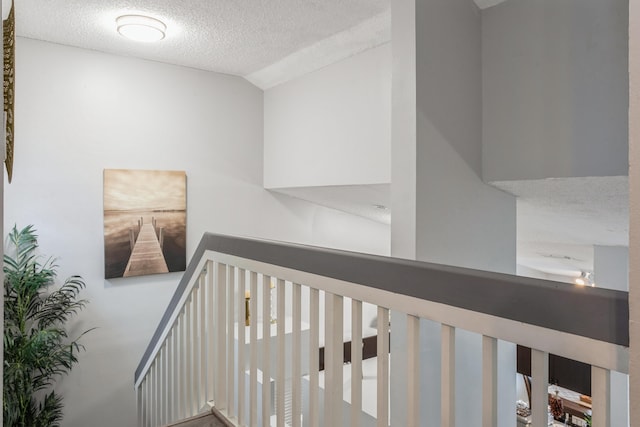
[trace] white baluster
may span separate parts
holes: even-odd
[[[150,384],[151,392],[151,418],[150,416],[152,426],[156,426],[158,424],[157,419],[157,407],[158,409],[157,400],[157,359],[153,363],[151,367],[151,380]]]
[[[325,293],[325,349],[324,353],[325,369],[325,401],[324,416],[325,424],[335,426],[342,425],[343,379],[343,347],[343,297],[335,294]]]
[[[162,346],[160,352],[159,379],[158,383],[159,393],[159,415],[158,424],[162,425],[166,424],[166,415],[165,417],[167,399],[166,398],[166,361],[167,357],[166,352],[166,339],[165,342]]]
[[[174,324],[172,332],[173,352],[173,367],[172,374],[173,380],[172,407],[172,411],[171,418],[173,422],[179,419],[179,413],[180,407],[179,403],[180,399],[180,360],[179,355],[180,351],[179,344],[179,325],[177,319]]]
[[[498,412],[498,406],[497,395],[498,391],[497,380],[497,363],[498,359],[497,346],[497,339],[487,336],[483,336],[482,341],[482,400],[483,404],[482,423],[483,427],[493,427],[497,426]]]
[[[611,374],[609,370],[593,366],[591,367],[592,411],[592,427],[611,427],[611,380],[610,378]]]
[[[143,423],[143,400],[142,389],[141,384],[136,387],[136,398],[137,420],[137,425],[138,427],[142,427]]]
[[[174,349],[174,332],[175,324],[170,330],[167,336],[167,371],[166,375],[167,379],[166,394],[166,398],[167,402],[166,407],[166,424],[173,422],[174,395]]]
[[[443,427],[455,427],[455,328],[444,324],[441,327],[441,418]]]
[[[186,381],[184,393],[185,397],[185,416],[187,417],[193,415],[193,406],[194,402],[193,389],[193,383],[194,377],[193,370],[194,366],[193,361],[193,341],[194,341],[192,325],[193,313],[193,293],[187,301],[185,309],[185,345],[186,349],[185,354],[185,371]]]
[[[318,289],[310,288],[310,329],[309,333],[310,339],[309,354],[309,427],[319,427],[319,414],[320,410],[319,405],[319,293]]]
[[[548,419],[548,381],[549,359],[548,353],[534,349],[531,349],[531,368],[532,374],[531,397],[532,423],[532,427],[547,427]]]
[[[277,402],[276,415],[277,427],[285,427],[285,364],[286,360],[285,347],[285,281],[278,278],[276,287],[277,299],[277,313],[276,317],[277,331],[277,367],[276,382]]]
[[[149,409],[149,421],[151,426],[155,426],[156,402],[155,396],[156,392],[155,385],[155,379],[154,370],[155,362],[150,366],[149,379],[149,393],[150,397],[149,404],[150,402]]]
[[[192,353],[191,357],[192,369],[191,414],[196,414],[198,413],[202,403],[200,393],[200,362],[199,358],[200,354],[200,350],[199,345],[200,341],[198,323],[200,317],[199,312],[200,305],[199,298],[199,287],[195,286],[192,291],[193,297],[192,301],[191,326],[191,330],[190,345]]]
[[[352,329],[351,344],[351,427],[360,427],[361,423],[362,401],[362,352],[363,348],[362,329],[362,302],[358,300],[352,299],[352,310],[351,329]]]
[[[180,328],[179,332],[180,336],[179,347],[180,360],[179,364],[180,368],[180,391],[179,400],[180,404],[179,419],[186,418],[187,416],[187,386],[188,388],[187,369],[188,363],[186,355],[187,355],[186,328],[186,318],[184,310],[180,317]]]
[[[301,413],[302,390],[301,383],[302,378],[301,361],[302,356],[301,351],[301,307],[302,303],[301,288],[300,284],[292,284],[293,288],[292,293],[292,319],[293,323],[292,342],[292,413],[292,427],[301,427],[300,419]]]
[[[263,328],[262,341],[262,380],[262,422],[264,426],[270,425],[271,407],[271,389],[270,385],[271,379],[271,345],[271,339],[270,306],[271,300],[270,296],[271,292],[270,283],[271,285],[271,277],[267,275],[263,275],[262,286],[262,300],[263,304],[262,311],[262,324]]]
[[[142,389],[142,400],[143,404],[142,417],[142,427],[148,427],[149,423],[149,390],[148,383],[149,373],[148,371],[141,385]]]
[[[206,279],[207,283],[206,287],[207,309],[206,318],[207,316],[206,327],[207,332],[206,337],[207,344],[206,357],[206,373],[207,383],[205,400],[215,402],[215,369],[216,363],[215,340],[216,334],[215,317],[216,297],[214,262],[209,260],[206,267]]]
[[[229,265],[228,270],[227,310],[227,415],[230,419],[235,416],[235,389],[234,385],[235,381],[235,359],[234,342],[235,336],[234,332],[235,314],[234,306],[235,286],[235,267]]]
[[[382,307],[378,307],[377,326],[377,417],[377,427],[387,427],[389,424],[389,348],[390,344],[389,339],[389,310]]]
[[[198,379],[200,396],[201,398],[200,403],[203,404],[208,402],[207,393],[207,379],[208,375],[207,368],[207,335],[208,331],[206,321],[207,323],[207,295],[206,280],[204,275],[201,275],[199,279],[199,284],[200,294],[199,299],[200,303],[199,314],[199,346],[200,352],[199,356],[200,362],[200,374]]]
[[[217,333],[216,347],[217,363],[215,379],[216,387],[216,398],[215,405],[218,410],[224,410],[227,408],[226,395],[226,332],[226,287],[226,275],[227,265],[218,262],[217,267],[216,287],[217,293],[216,307],[217,317],[217,321],[215,326]]]
[[[407,427],[419,427],[420,402],[420,342],[419,338],[420,332],[420,320],[417,316],[407,315],[407,367],[406,371],[407,375]]]
[[[246,362],[245,351],[246,311],[246,273],[244,269],[238,269],[238,298],[237,302],[238,310],[238,335],[237,339],[238,345],[238,360],[237,371],[238,393],[238,424],[242,427],[245,423],[246,400],[245,397],[245,368]]]
[[[250,324],[250,427],[258,427],[258,416],[257,409],[258,405],[257,390],[258,348],[257,342],[258,320],[258,300],[257,273],[252,271],[250,274],[250,313],[251,317]]]

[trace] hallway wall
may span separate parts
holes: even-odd
[[[98,327],[82,341],[87,346],[72,374],[58,385],[66,400],[64,425],[70,427],[135,426],[136,420],[133,373],[182,274],[178,273],[123,279],[104,280],[103,253],[102,175],[105,168],[184,170],[187,176],[187,261],[204,231],[269,238],[384,254],[389,254],[389,226],[377,223],[267,191],[262,188],[263,92],[241,78],[19,38],[17,42],[16,135],[14,182],[5,185],[5,231],[14,225],[35,224],[39,234],[42,253],[58,257],[61,278],[80,273],[88,283],[84,296],[91,302],[73,326],[75,333],[90,327]]]

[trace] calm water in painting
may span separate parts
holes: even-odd
[[[184,271],[186,267],[186,210],[165,212],[159,211],[131,210],[127,211],[104,211],[105,264],[105,278],[113,278],[122,277],[131,254],[130,229],[137,233],[138,222],[142,216],[145,224],[150,223],[155,217],[157,229],[164,228],[164,235],[163,254],[170,272]]]

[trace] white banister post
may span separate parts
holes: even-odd
[[[319,427],[319,415],[320,411],[319,402],[319,315],[319,290],[311,287],[309,295],[310,328],[309,363],[309,427]]]
[[[263,426],[269,426],[270,424],[272,396],[271,391],[271,325],[270,320],[271,296],[271,277],[267,275],[263,275],[262,286],[262,322],[263,334],[261,359],[262,357],[262,422]]]
[[[377,327],[377,356],[378,360],[377,367],[377,427],[387,427],[389,423],[389,359],[390,340],[389,333],[389,309],[378,306]]]
[[[238,392],[238,424],[241,426],[245,424],[245,414],[246,408],[245,389],[246,366],[245,345],[246,340],[245,336],[246,328],[246,306],[248,302],[246,298],[246,271],[243,269],[238,269],[238,289],[237,293],[238,317],[238,335],[237,339],[238,347],[238,361],[237,370]]]
[[[199,348],[200,352],[199,356],[200,362],[200,374],[198,379],[199,385],[199,392],[203,403],[208,402],[207,391],[207,381],[208,377],[207,364],[207,337],[208,333],[207,324],[207,295],[206,278],[202,273],[199,279],[199,291],[200,295],[199,299],[200,303],[199,312]]]
[[[216,352],[217,363],[215,379],[215,405],[218,410],[224,410],[227,408],[226,395],[226,335],[227,328],[226,321],[226,287],[227,276],[226,274],[227,266],[221,263],[217,263],[217,270],[215,287],[216,289],[216,306],[217,320],[215,326],[217,336],[215,354]]]
[[[548,382],[549,360],[549,354],[535,349],[531,349],[531,370],[532,376],[531,395],[532,427],[547,427],[548,419]]]
[[[161,367],[161,383],[160,391],[161,395],[160,412],[160,423],[165,426],[168,423],[167,410],[169,400],[168,399],[168,371],[169,373],[168,364],[168,340],[165,339],[161,352],[161,358],[162,362]]]
[[[442,427],[455,427],[455,348],[455,328],[444,324],[441,327],[441,417]]]
[[[360,427],[361,423],[362,403],[362,352],[363,348],[362,331],[362,302],[352,298],[352,318],[351,357],[351,414],[350,427]]]
[[[180,360],[179,355],[180,351],[179,344],[179,324],[177,318],[173,325],[172,332],[172,342],[173,352],[172,361],[173,365],[172,374],[172,388],[171,421],[174,421],[178,419],[180,412],[180,403],[179,405],[180,397]]]
[[[140,383],[139,385],[135,387],[136,397],[137,420],[137,425],[138,427],[142,427],[142,388]]]
[[[497,339],[487,336],[483,336],[482,341],[482,384],[482,400],[483,404],[482,423],[482,427],[493,427],[498,425],[498,411],[497,368],[498,353]]]
[[[142,394],[142,417],[141,426],[146,427],[148,424],[148,411],[149,403],[148,405],[149,400],[148,389],[148,372],[141,384]]]
[[[343,297],[339,295],[329,293],[325,293],[325,339],[324,362],[325,373],[324,424],[327,425],[337,426],[343,424],[342,414],[343,372]]]
[[[214,261],[208,260],[206,266],[206,303],[207,307],[206,318],[206,341],[207,345],[206,354],[206,388],[205,399],[208,401],[215,401],[215,368],[216,364],[215,339],[215,272]]]
[[[190,295],[187,301],[185,309],[185,339],[184,343],[185,347],[185,357],[184,361],[185,367],[185,376],[186,384],[184,392],[185,400],[185,415],[189,416],[193,414],[194,391],[193,384],[194,378],[193,371],[194,367],[193,360],[193,332],[192,323],[193,315],[192,311],[193,299],[193,295]]]
[[[407,427],[418,427],[420,424],[420,365],[420,320],[417,316],[407,315],[407,373],[406,377],[407,385]]]
[[[236,416],[235,409],[235,358],[234,343],[235,335],[234,331],[235,313],[234,305],[235,297],[235,266],[228,266],[227,312],[227,366],[226,370],[227,380],[227,416],[230,418]],[[237,327],[240,328],[240,322]]]
[[[276,411],[277,417],[277,427],[285,427],[285,368],[286,364],[285,341],[285,281],[281,279],[277,279],[276,284],[276,292],[277,316],[276,320],[277,328],[277,356],[276,361],[277,367],[276,380],[277,406]]]
[[[191,410],[192,414],[196,414],[199,410],[201,405],[200,386],[201,377],[200,376],[199,346],[200,342],[198,325],[200,304],[199,299],[199,289],[198,285],[195,285],[192,291],[192,305],[191,322],[191,333],[189,345],[192,351],[191,358],[191,362],[192,366],[191,371],[192,382],[191,401]]]
[[[186,325],[187,321],[185,314],[186,307],[180,314],[180,341],[178,345],[180,353],[180,361],[178,365],[180,372],[178,376],[180,383],[180,389],[178,393],[178,399],[180,403],[180,411],[177,418],[185,418],[187,415],[187,407],[188,403],[187,398],[187,375],[189,371],[187,369],[188,364],[187,355]]]
[[[292,374],[292,427],[301,427],[302,399],[302,346],[301,342],[302,296],[302,289],[300,284],[293,283],[292,298],[292,316],[293,320],[292,355],[293,359]]]
[[[592,381],[591,379],[592,397],[592,427],[615,427],[611,425],[611,403],[610,370],[604,369],[592,365],[591,370]]]
[[[167,395],[167,409],[166,411],[167,423],[173,422],[173,411],[175,398],[174,389],[175,385],[174,380],[174,361],[175,357],[174,348],[174,327],[172,327],[167,336]]]
[[[257,389],[258,351],[257,344],[258,318],[258,301],[257,278],[257,273],[251,270],[250,275],[250,356],[250,427],[258,427],[258,415],[257,411],[258,405]]]

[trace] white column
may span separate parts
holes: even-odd
[[[445,264],[509,273],[515,273],[516,241],[516,211],[515,198],[482,182],[482,99],[481,14],[469,0],[392,0],[392,36],[393,50],[392,114],[391,255]],[[476,422],[468,414],[481,414],[482,408],[481,337],[456,330],[456,401],[465,403],[456,406],[456,423],[461,426]],[[407,402],[406,385],[397,379],[406,378],[406,323],[404,317],[394,312],[392,316],[391,353],[391,389],[393,425],[406,425]],[[421,367],[427,367],[421,374],[421,394],[424,404],[423,422],[440,426],[440,381],[425,380],[431,366],[439,364],[439,342],[426,332],[435,329],[434,325],[425,325],[426,340],[421,341]],[[498,403],[498,427],[515,426],[515,362],[498,366]],[[504,347],[513,356],[513,348],[498,345],[498,359]],[[500,382],[512,375],[513,381]]]

